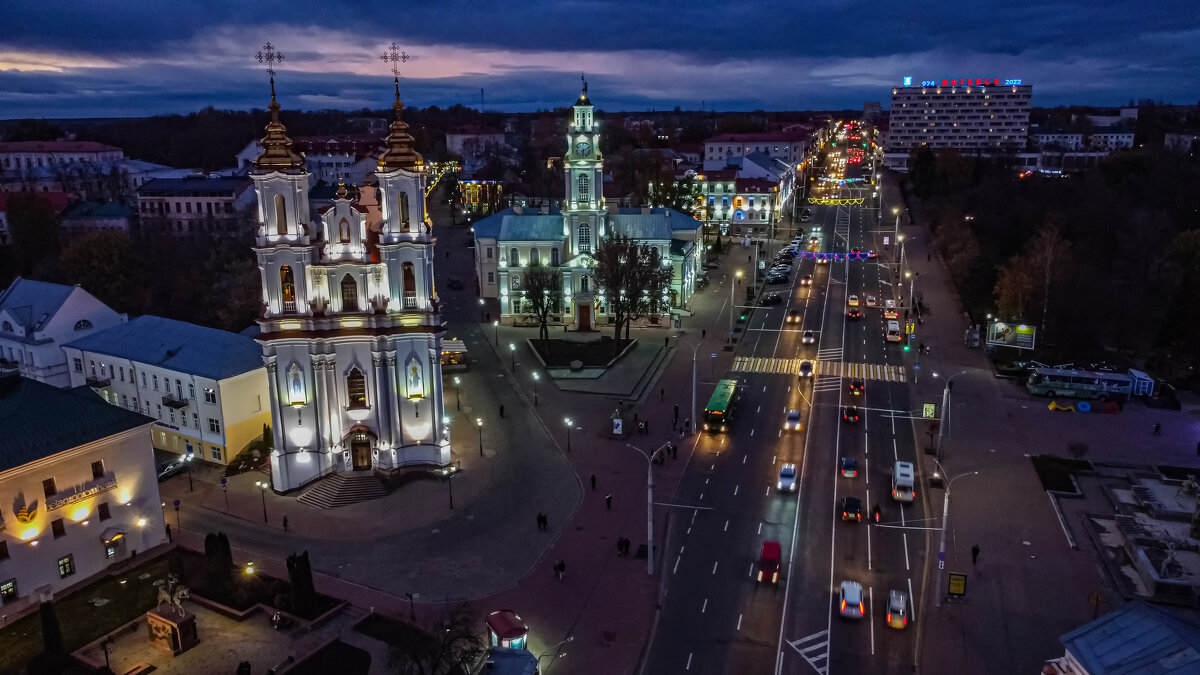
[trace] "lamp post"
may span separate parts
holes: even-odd
[[[649,453],[627,442],[627,446],[637,451],[647,462],[647,572],[649,576],[653,574],[653,479],[652,465],[654,457],[659,453],[664,451],[665,446]]]
[[[494,335],[494,343],[498,348],[498,329],[499,323],[498,319],[493,321]]]
[[[938,559],[937,581],[935,587],[935,606],[940,607],[942,603],[942,583],[945,561],[945,551],[946,529],[951,486],[958,479],[966,476],[979,475],[979,471],[969,471],[954,477],[947,482],[944,489],[944,499]],[[934,460],[936,465],[944,478],[947,474],[938,462]]]
[[[477,418],[476,421],[478,430],[479,444],[479,449],[480,457],[483,457],[482,431],[483,422],[481,418]]]
[[[195,457],[194,453],[189,452],[185,454],[183,460],[187,473],[189,481],[189,492],[193,492],[194,488],[191,468],[191,464]]]
[[[898,231],[899,223],[899,209],[897,206],[893,206],[891,210],[895,218],[895,224],[894,228],[893,241],[897,240],[899,235]]]
[[[454,376],[454,380],[456,395],[456,409],[461,411],[460,387],[461,381],[460,376]]]
[[[567,448],[569,454],[571,451],[571,431],[573,423],[573,419],[569,418],[564,418],[564,423],[566,427],[567,441]]]
[[[262,501],[264,523],[269,523],[265,499],[265,491],[269,484],[265,481],[256,481],[255,485],[260,488],[260,494]]]
[[[950,396],[954,379],[969,371],[963,370],[947,378],[943,391],[942,404],[942,409],[939,418],[939,423],[936,452],[940,458],[942,446],[942,442],[949,417],[949,408]],[[940,375],[934,371],[933,377],[937,378]]]
[[[479,297],[478,302],[480,309],[480,318],[481,322],[485,320],[484,312],[485,300]]]
[[[538,383],[540,379],[539,373],[535,371],[532,374],[534,385],[533,389],[534,397],[534,401],[535,407],[538,407]]]
[[[737,270],[730,284],[730,303],[729,326],[729,334],[728,339],[731,344],[732,342],[733,335],[734,317],[735,310],[734,303],[734,290],[742,276],[742,270]]]
[[[904,247],[905,237],[902,235],[897,235],[896,244],[899,248],[900,254],[893,257],[893,263],[895,266],[894,276],[895,280],[899,280],[901,276],[902,261],[904,256]]]
[[[910,271],[905,271],[905,278],[909,279],[910,283],[910,288],[909,301],[907,306],[911,309],[913,308],[914,289],[915,281],[917,275]]]
[[[509,345],[511,360],[511,368],[515,373],[515,355],[516,347],[515,343],[510,343]]]

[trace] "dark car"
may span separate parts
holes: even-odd
[[[857,464],[856,460],[850,457],[842,457],[840,463],[840,472],[843,477],[853,478],[857,476]]]
[[[758,303],[761,306],[769,306],[778,305],[783,302],[783,297],[778,293],[766,293],[759,298]]]
[[[766,283],[772,285],[783,284],[788,282],[790,278],[786,275],[776,274],[772,273],[766,277]]]
[[[843,408],[842,415],[843,420],[848,423],[857,423],[860,418],[857,406],[847,406]]]
[[[855,320],[861,319],[862,315],[861,311],[857,308],[853,307],[848,310],[847,315],[848,319]]]
[[[186,466],[182,460],[172,460],[162,465],[159,470],[158,475],[158,481],[163,481],[171,477],[182,473],[186,470]]]
[[[862,507],[861,502],[858,498],[852,497],[846,497],[842,499],[841,514],[842,520],[851,520],[857,522],[861,522],[862,512]]]
[[[857,396],[861,396],[864,392],[865,388],[865,384],[864,380],[858,379],[850,381],[850,394]]]
[[[695,289],[701,289],[709,285],[710,281],[709,276],[706,272],[702,274],[697,276],[695,282]]]
[[[447,287],[453,290],[460,290],[464,287],[463,282],[459,279],[455,277],[449,277],[447,280]]]

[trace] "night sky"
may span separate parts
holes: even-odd
[[[586,72],[593,102],[607,110],[686,109],[858,109],[868,99],[888,105],[890,89],[909,75],[916,81],[949,78],[1018,78],[1034,86],[1034,105],[1117,105],[1144,98],[1194,105],[1200,98],[1200,7],[1195,0],[1138,1],[992,0],[942,3],[724,0],[613,0],[390,2],[115,0],[1,0],[0,19],[0,118],[137,116],[194,111],[210,105],[223,109],[263,108],[268,100],[267,76],[253,55],[268,40],[286,56],[276,78],[281,105],[293,109],[387,108],[391,98],[390,67],[377,58],[393,40],[413,58],[402,67],[401,96],[411,106],[479,105],[482,87],[490,110],[527,111],[569,105],[578,94],[580,72]]]

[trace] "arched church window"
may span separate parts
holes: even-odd
[[[402,263],[402,287],[403,305],[405,309],[413,309],[417,307],[415,277],[413,264],[409,262]]]
[[[514,247],[510,249],[508,262],[508,266],[515,267],[520,265],[519,257],[519,253],[518,248]]]
[[[350,225],[347,219],[343,218],[339,224],[339,241],[343,243],[349,243],[351,239],[350,234]]]
[[[274,198],[275,213],[277,230],[277,235],[288,235],[288,227],[285,201],[283,195],[277,194]]]
[[[559,249],[555,246],[551,251],[551,265],[556,267],[560,265],[559,256]]]
[[[410,231],[411,226],[410,219],[408,194],[405,192],[400,192],[398,199],[399,207],[399,212],[401,227],[402,231]]]
[[[284,311],[296,311],[296,299],[294,279],[292,269],[287,265],[280,267],[281,297]]]
[[[347,399],[349,408],[354,409],[362,409],[368,406],[367,400],[365,376],[358,368],[353,368],[346,377]]]
[[[590,225],[585,222],[581,222],[578,227],[578,249],[580,253],[586,253],[590,252]]]
[[[529,263],[531,265],[535,265],[540,263],[540,261],[537,248],[530,248]]]
[[[340,285],[341,289],[342,307],[342,311],[358,311],[357,283],[351,274],[346,274],[343,278]]]
[[[579,173],[577,179],[577,201],[587,201],[590,193],[590,179],[586,173]]]
[[[581,293],[589,293],[589,284],[587,275],[581,275]]]
[[[93,325],[89,320],[84,319],[77,321],[74,325],[74,330],[77,331],[92,329]],[[5,332],[11,332],[11,326],[5,321]]]

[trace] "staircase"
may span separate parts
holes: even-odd
[[[386,496],[389,491],[386,485],[378,478],[370,472],[348,472],[346,473],[335,473],[319,480],[300,495],[298,501],[307,505],[325,509],[335,508]]]

